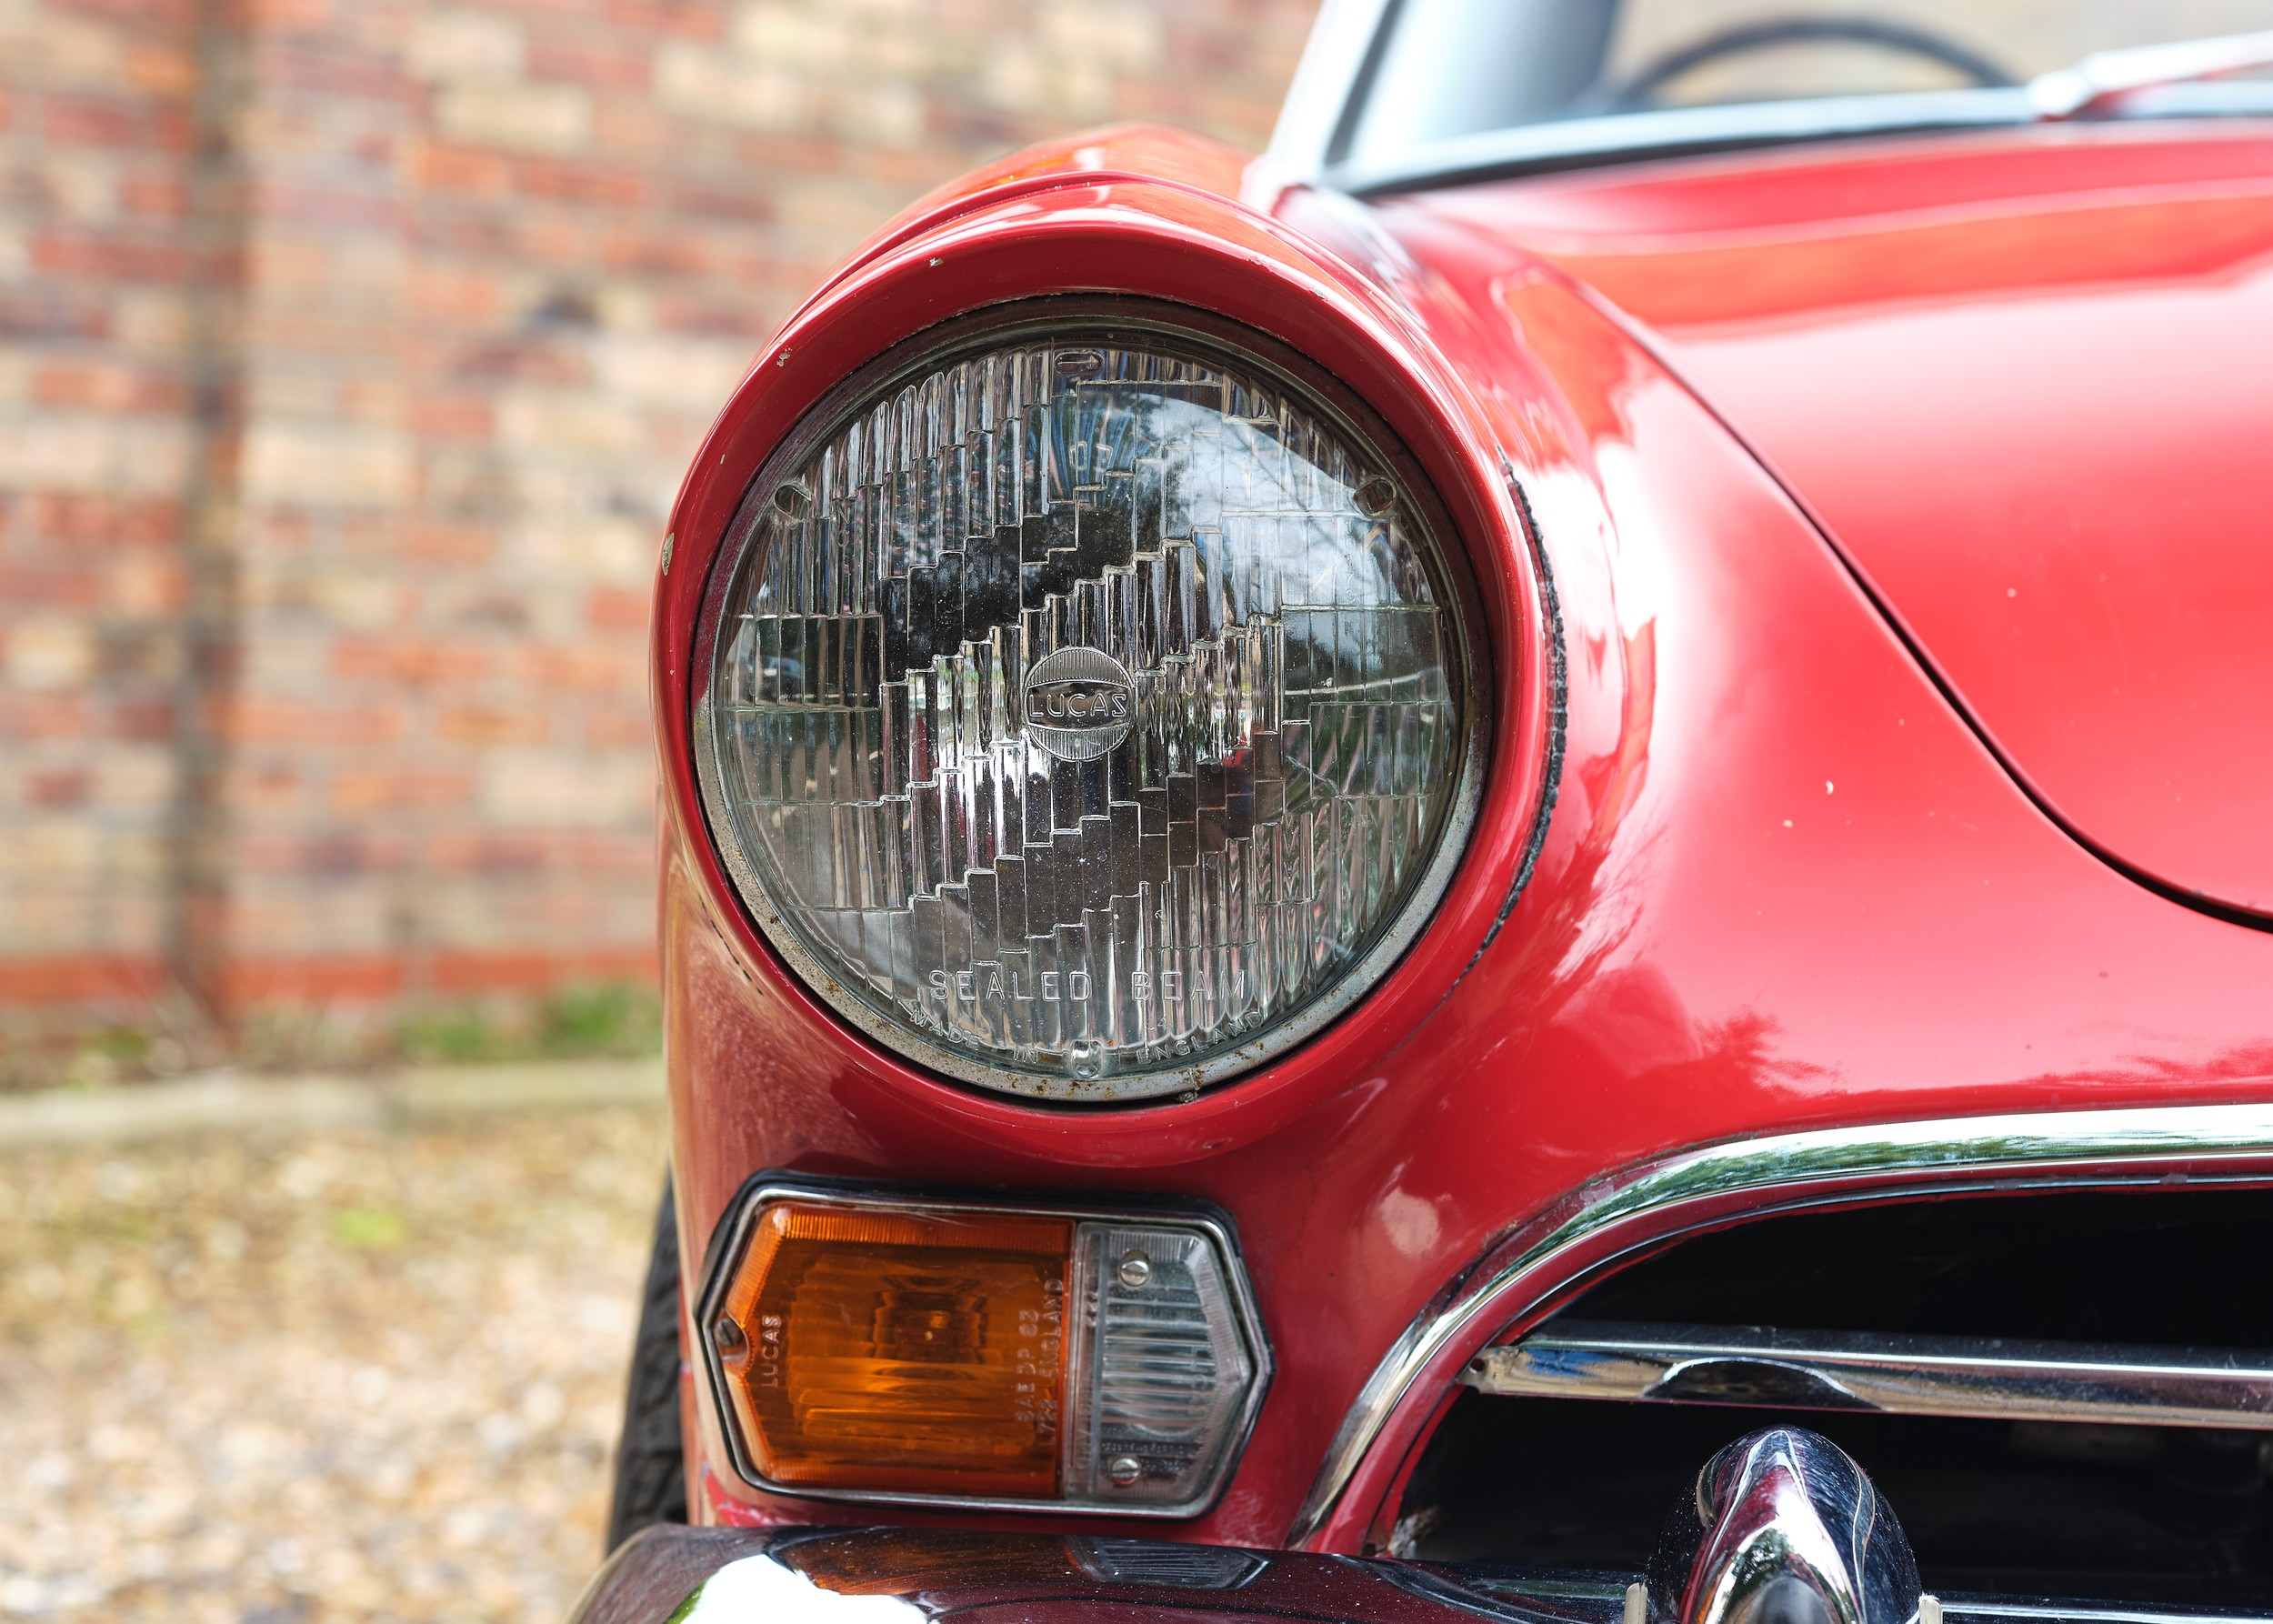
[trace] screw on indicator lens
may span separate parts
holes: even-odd
[[[812,496],[804,486],[793,482],[785,481],[774,492],[773,500],[775,506],[784,515],[792,519],[797,519],[805,516],[812,506]]]
[[[1106,1475],[1116,1486],[1127,1487],[1136,1482],[1143,1473],[1141,1464],[1135,1457],[1124,1455],[1112,1459],[1106,1467]]]
[[[1377,476],[1362,483],[1352,494],[1351,500],[1361,512],[1371,517],[1385,517],[1396,505],[1396,487],[1387,476]]]
[[[1140,1251],[1132,1251],[1123,1258],[1118,1264],[1116,1274],[1119,1284],[1132,1289],[1140,1288],[1149,1282],[1152,1275],[1152,1267],[1148,1258]]]
[[[1093,1079],[1103,1074],[1105,1060],[1105,1048],[1102,1042],[1091,1040],[1075,1042],[1068,1049],[1067,1068],[1074,1077],[1086,1080]]]
[[[730,1317],[721,1316],[716,1322],[713,1328],[713,1340],[721,1351],[729,1353],[740,1350],[746,1346],[746,1339],[742,1328]]]

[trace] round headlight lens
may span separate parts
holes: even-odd
[[[697,698],[698,764],[721,851],[766,936],[840,1012],[898,1051],[967,1081],[1069,1099],[1127,1098],[1187,1090],[1285,1050],[1378,979],[1441,893],[1473,802],[1477,764],[1463,625],[1444,556],[1391,458],[1315,393],[1263,359],[1178,332],[1076,324],[989,335],[915,363],[792,441],[758,478],[737,516],[708,611],[707,689]]]

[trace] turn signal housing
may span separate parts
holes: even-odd
[[[1228,1230],[1212,1214],[1102,1212],[875,1197],[810,1186],[764,1183],[741,1198],[702,1301],[698,1330],[712,1388],[737,1469],[752,1487],[804,1496],[1175,1516],[1201,1511],[1221,1487],[1259,1402],[1269,1363]]]

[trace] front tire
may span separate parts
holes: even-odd
[[[674,1191],[666,1177],[643,1294],[627,1384],[624,1426],[616,1455],[606,1548],[610,1553],[639,1529],[656,1524],[688,1522],[681,1412],[680,1269]]]

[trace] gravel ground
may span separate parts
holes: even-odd
[[[663,1163],[661,1112],[629,1108],[487,1118],[432,1129],[293,1138],[262,1145],[207,1136],[112,1148],[15,1151],[0,1158],[0,1618],[206,1624],[315,1624],[318,1620],[560,1620],[596,1564],[636,1301]]]

